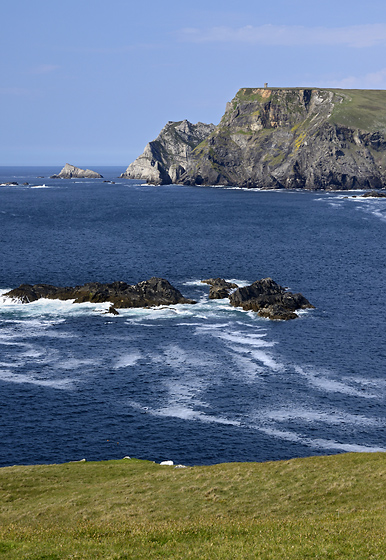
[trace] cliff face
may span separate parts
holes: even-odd
[[[189,143],[179,139],[181,135],[169,133],[172,129],[177,132],[182,123],[168,123],[155,142],[148,144],[143,155],[130,165],[125,176],[144,179],[151,183],[170,182],[186,184],[215,185],[234,185],[242,187],[326,189],[356,189],[386,187],[386,91],[291,88],[275,88],[271,89],[241,89],[227,107],[219,125],[210,130],[201,124],[202,140],[197,134],[197,144]],[[183,121],[185,127],[196,126]],[[174,171],[165,174],[165,169]]]
[[[168,122],[159,135],[155,140],[147,144],[142,155],[137,158],[120,177],[124,178],[144,180],[152,184],[163,184],[178,183],[182,175],[186,172],[192,152],[216,127],[212,124],[207,124],[201,123],[193,124],[186,120],[179,122]]]

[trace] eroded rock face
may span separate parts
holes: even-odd
[[[150,184],[158,185],[165,184],[178,183],[181,177],[186,171],[191,153],[195,147],[201,143],[216,127],[212,124],[207,124],[201,123],[193,124],[186,120],[178,122],[168,122],[159,135],[155,140],[147,144],[142,155],[137,158],[120,177],[125,178],[143,180]]]
[[[315,308],[302,294],[298,293],[294,294],[288,291],[270,278],[266,278],[255,282],[249,286],[239,288],[229,295],[230,304],[235,307],[241,307],[245,310],[251,310],[257,312],[260,316],[278,320],[287,320],[297,318],[295,311],[300,309]]]
[[[124,176],[131,178],[140,178],[156,184],[172,182],[190,185],[230,185],[249,188],[254,187],[266,189],[295,188],[318,190],[380,189],[386,185],[386,91],[301,88],[242,88],[227,106],[224,116],[216,127],[203,129],[214,125],[201,125],[202,133],[196,135],[193,141],[188,140],[187,130],[195,126],[185,121],[181,123],[168,123],[156,140],[148,144],[143,155],[130,165]]]
[[[238,288],[238,285],[230,282],[225,281],[224,279],[218,278],[215,279],[211,278],[210,279],[202,280],[202,282],[211,286],[209,293],[209,299],[222,299],[228,297],[232,290]]]
[[[29,303],[42,298],[66,300],[74,300],[74,304],[88,302],[96,303],[111,302],[113,309],[147,307],[183,303],[192,304],[196,302],[185,297],[165,279],[154,277],[148,280],[132,285],[120,281],[108,284],[104,284],[96,282],[74,287],[57,287],[45,284],[32,285],[24,284],[4,295],[24,303]]]
[[[51,176],[51,178],[63,178],[67,179],[74,178],[103,178],[103,176],[96,172],[88,169],[85,170],[74,166],[70,164],[66,163],[65,165],[58,175]]]
[[[261,279],[248,286],[243,287],[239,287],[235,284],[227,282],[222,279],[218,278],[216,279],[203,280],[203,282],[211,285],[211,289],[215,290],[211,299],[218,299],[228,297],[231,305],[235,307],[240,307],[247,311],[252,311],[257,312],[260,316],[274,320],[288,320],[297,318],[299,316],[294,312],[300,309],[315,308],[301,293],[293,294],[270,278]]]

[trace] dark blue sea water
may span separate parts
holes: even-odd
[[[186,464],[208,464],[227,461],[261,461],[351,451],[386,450],[385,260],[386,200],[353,198],[351,193],[271,192],[233,189],[171,186],[153,187],[115,177],[124,169],[107,168],[100,171],[116,184],[95,180],[49,180],[57,168],[0,168],[0,181],[29,182],[29,186],[1,186],[0,193],[0,466],[10,465],[121,458],[127,455],[157,461],[169,459]],[[13,302],[1,295],[22,283],[47,283],[68,285],[119,280],[135,283],[153,276],[164,277],[199,304],[139,310],[122,310],[117,317],[104,314],[108,306],[44,300],[26,305]],[[316,307],[290,322],[273,322],[229,306],[227,300],[208,301],[208,287],[199,281],[209,277],[224,277],[244,285],[268,276],[295,291],[301,291]]]

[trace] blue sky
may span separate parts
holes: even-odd
[[[123,169],[140,154],[147,142],[155,138],[168,120],[187,120],[218,123],[228,102],[240,87],[258,87],[267,82],[272,86],[303,86],[386,89],[386,1],[328,0],[321,2],[298,0],[259,1],[197,0],[190,2],[171,0],[141,2],[132,0],[3,0],[1,12],[0,104],[1,132],[0,165],[63,165],[68,162],[78,166],[121,165]]]

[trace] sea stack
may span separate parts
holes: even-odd
[[[88,169],[85,170],[74,166],[68,163],[66,163],[62,170],[61,170],[59,174],[51,176],[52,179],[61,178],[67,179],[76,178],[103,178],[103,176],[96,172]]]

